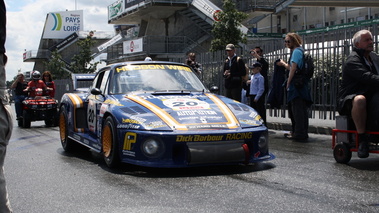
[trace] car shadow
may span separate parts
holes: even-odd
[[[120,174],[130,175],[139,177],[156,178],[162,178],[185,177],[212,176],[217,176],[239,174],[257,172],[271,169],[276,168],[274,164],[267,162],[261,162],[248,165],[228,165],[206,166],[193,167],[181,168],[152,168],[133,165],[127,164],[121,164],[118,168],[112,169],[108,168],[104,163],[102,168],[110,172]]]
[[[59,148],[57,151],[60,155],[68,157],[67,162],[73,163],[72,158],[76,158],[97,164],[102,169],[112,173],[117,174],[129,175],[138,177],[157,178],[187,177],[208,176],[228,175],[237,174],[249,173],[262,171],[272,169],[276,167],[275,164],[268,162],[262,162],[246,165],[228,165],[206,166],[193,167],[181,168],[155,168],[139,166],[130,164],[122,163],[115,168],[109,168],[105,163],[101,155],[101,154],[91,151],[87,147],[82,147],[74,151],[68,153],[63,150],[63,148]]]

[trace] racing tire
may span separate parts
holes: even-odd
[[[76,147],[76,142],[68,137],[68,118],[67,113],[64,108],[65,107],[62,107],[59,116],[59,130],[60,134],[61,144],[64,150],[64,151],[69,152],[74,151]]]
[[[116,126],[111,116],[107,117],[103,126],[101,140],[103,157],[105,162],[109,168],[113,168],[117,167],[120,163],[119,150],[117,141],[116,130]]]
[[[27,111],[23,111],[23,117],[22,121],[23,125],[22,124],[23,128],[30,128],[31,126],[31,120],[29,114],[28,115]]]
[[[336,161],[336,162],[344,164],[346,164],[350,161],[352,156],[352,151],[351,153],[350,149],[346,143],[342,143],[338,144],[334,147],[333,154]]]

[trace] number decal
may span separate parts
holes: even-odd
[[[90,100],[89,100],[87,112],[87,119],[88,127],[90,131],[95,132],[96,130],[96,105],[94,101]]]
[[[166,99],[162,100],[164,105],[175,110],[197,110],[210,109],[210,107],[208,103],[197,99],[185,98],[174,98],[172,99]]]

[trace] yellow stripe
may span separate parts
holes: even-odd
[[[78,108],[83,107],[83,102],[81,98],[76,94],[67,94],[67,95],[70,99],[74,105],[75,108]]]
[[[82,100],[78,95],[74,94],[66,94],[70,99],[73,104],[73,114],[74,118],[73,116],[74,124],[74,131],[77,132],[84,132],[84,129],[82,128],[77,128],[76,125],[76,108],[80,108],[83,107],[83,102]]]
[[[204,94],[209,97],[220,109],[221,111],[224,115],[227,120],[227,122],[226,124],[230,129],[237,128],[239,123],[235,116],[230,109],[226,106],[224,102],[222,102],[219,98],[212,94],[206,93]]]
[[[188,130],[186,126],[182,125],[176,121],[173,117],[159,107],[152,103],[137,96],[133,95],[128,95],[127,98],[128,98],[143,106],[144,106],[149,109],[159,117],[169,126],[174,129],[181,130]]]

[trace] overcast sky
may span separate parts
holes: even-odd
[[[59,12],[69,10],[83,10],[84,22],[84,31],[94,30],[99,31],[113,31],[113,25],[109,24],[108,23],[107,15],[108,17],[107,7],[118,0],[5,0],[7,11],[7,31],[6,50],[9,60],[6,67],[7,75],[7,81],[12,80],[20,68],[22,72],[33,70],[34,62],[23,62],[23,56],[24,50],[37,50],[39,45],[45,22],[46,16],[49,12]]]

